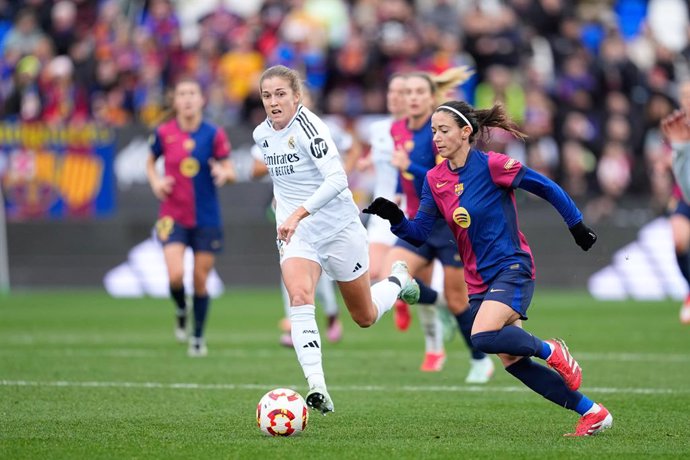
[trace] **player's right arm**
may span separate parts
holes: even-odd
[[[685,200],[690,202],[690,127],[688,117],[683,111],[677,110],[662,120],[661,125],[662,132],[671,145],[673,151],[672,164],[673,172]]]
[[[157,131],[154,135],[151,136],[150,143],[150,154],[147,159],[146,167],[147,179],[155,196],[161,201],[165,200],[171,192],[174,182],[174,177],[166,176],[161,177],[156,170],[156,161],[163,153],[159,135]]]
[[[375,199],[363,212],[377,215],[382,218],[388,220],[391,224],[391,232],[400,238],[418,247],[422,245],[429,238],[435,222],[440,215],[439,211],[429,187],[427,179],[425,178],[419,207],[414,219],[410,220],[405,217],[403,212],[396,204],[389,200],[380,197]]]

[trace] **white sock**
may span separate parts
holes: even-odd
[[[280,284],[284,310],[285,318],[290,318],[291,307],[289,295],[285,285],[283,281],[281,280]]]
[[[337,303],[334,284],[330,277],[322,274],[316,287],[316,294],[319,298],[322,304],[324,312],[328,317],[337,316],[339,307]]]
[[[322,365],[321,342],[318,328],[315,317],[315,305],[303,305],[301,306],[292,306],[290,310],[291,334],[295,351],[299,362],[303,370],[305,377],[309,383],[310,387],[315,383],[324,383],[324,374]]]
[[[593,406],[587,411],[582,415],[585,416],[587,416],[586,415],[598,413],[601,409],[601,408],[597,403],[593,403]]]
[[[440,353],[444,351],[443,340],[443,327],[437,307],[426,304],[418,304],[415,308],[417,309],[425,339],[425,349],[427,353]]]
[[[392,308],[401,290],[401,286],[387,279],[384,279],[371,286],[371,294],[373,303],[377,310],[377,317],[376,322],[378,322],[383,315]]]

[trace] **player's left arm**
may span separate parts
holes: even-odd
[[[584,250],[589,250],[596,240],[597,236],[595,232],[584,224],[582,214],[570,196],[557,184],[552,180],[541,174],[523,165],[520,172],[516,177],[513,185],[536,195],[549,202],[561,215],[578,245]]]
[[[348,187],[347,177],[343,168],[338,150],[325,124],[314,116],[310,121],[312,127],[316,127],[316,135],[309,137],[301,135],[297,139],[302,151],[310,156],[323,178],[322,182],[315,192],[284,221],[278,228],[278,238],[289,243],[300,221],[308,216],[317,212],[328,203],[334,199]]]
[[[220,187],[227,183],[231,183],[236,181],[236,171],[229,157],[231,150],[230,142],[222,128],[217,128],[213,143],[213,151],[212,156],[209,160],[209,165],[211,169],[211,175],[216,186]]]
[[[309,138],[301,135],[297,141],[301,143],[302,150],[308,154],[324,179],[316,191],[301,206],[310,214],[314,214],[335,198],[348,187],[347,176],[340,158],[340,153],[333,139],[327,126],[317,117],[309,117],[316,131],[316,135]]]

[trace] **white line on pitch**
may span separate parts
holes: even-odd
[[[0,380],[0,386],[37,387],[70,387],[93,388],[128,388],[161,389],[221,390],[267,390],[280,387],[299,388],[299,385],[271,384],[240,384],[224,383],[214,384],[190,383],[138,382],[78,381],[38,381],[16,380]],[[481,392],[508,393],[530,391],[526,388],[521,386],[462,386],[458,385],[442,386],[411,386],[407,385],[397,386],[376,385],[364,386],[330,385],[329,389],[334,391],[389,392],[393,391],[408,392]],[[674,395],[690,393],[690,389],[648,388],[626,388],[592,387],[584,390],[593,393],[605,393],[651,395]]]
[[[95,350],[91,350],[79,348],[53,348],[40,350],[28,349],[24,351],[34,356],[69,356],[92,357],[137,358],[155,358],[174,355],[176,350],[170,347],[169,352],[145,348],[106,348]],[[690,354],[672,353],[611,353],[584,352],[575,354],[578,361],[607,361],[673,363],[690,362]],[[376,356],[381,358],[412,355],[418,355],[418,350],[384,350],[372,351],[350,350],[335,350],[331,349],[324,352],[330,357],[342,357],[364,355],[368,357]],[[249,351],[241,349],[213,349],[213,356],[245,358],[275,357],[276,349],[262,349]],[[14,348],[0,348],[0,355],[7,354],[14,355],[25,350]],[[462,349],[456,351],[462,354]],[[183,351],[180,346],[179,350]]]

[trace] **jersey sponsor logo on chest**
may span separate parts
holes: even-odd
[[[456,224],[462,228],[467,229],[471,224],[471,217],[467,209],[463,207],[457,207],[453,212],[453,220]]]

